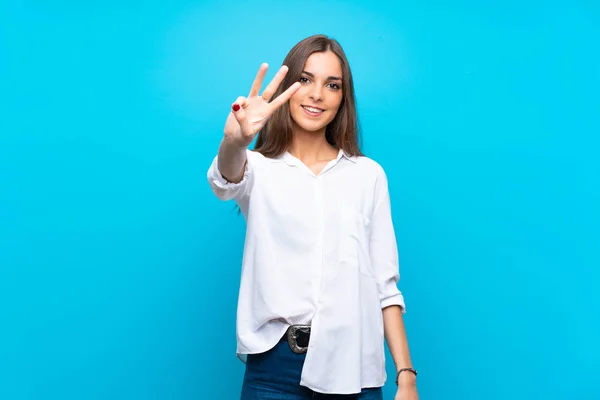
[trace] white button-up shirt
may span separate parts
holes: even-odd
[[[237,315],[237,355],[244,361],[246,354],[264,352],[274,347],[291,324],[311,324],[311,335],[300,384],[320,393],[348,394],[360,392],[361,388],[383,386],[386,380],[382,308],[398,304],[405,313],[404,299],[397,287],[399,276],[398,254],[391,214],[386,174],[380,165],[366,157],[347,157],[342,150],[317,176],[298,159],[287,152],[277,158],[267,158],[257,152],[247,150],[247,164],[242,181],[234,184],[226,181],[218,171],[216,156],[208,171],[208,181],[216,196],[223,200],[233,199],[240,207],[247,224]]]

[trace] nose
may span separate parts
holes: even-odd
[[[323,100],[323,95],[322,88],[318,85],[314,85],[310,93],[310,99],[315,102],[318,102]]]

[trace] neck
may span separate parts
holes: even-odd
[[[296,126],[293,132],[292,141],[288,149],[288,152],[302,161],[310,163],[322,160],[328,160],[336,157],[338,152],[335,148],[328,143],[325,136],[325,128],[316,132],[310,132]]]

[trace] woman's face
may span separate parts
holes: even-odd
[[[342,80],[342,68],[338,58],[332,51],[314,53],[307,59],[300,79],[301,87],[289,100],[290,112],[293,120],[300,128],[310,132],[324,130],[329,123],[333,120],[341,104],[343,95]]]

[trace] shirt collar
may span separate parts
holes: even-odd
[[[338,160],[342,155],[346,158],[354,163],[356,163],[358,157],[356,156],[351,156],[346,153],[346,152],[341,149],[340,150],[338,156]]]

